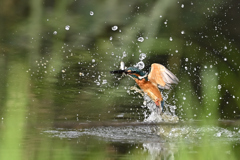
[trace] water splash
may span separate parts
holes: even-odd
[[[146,54],[145,53],[141,53],[139,56],[139,60],[141,61],[145,59],[146,58]]]
[[[144,69],[145,65],[144,62],[141,61],[139,62],[135,65],[133,66],[139,68],[140,70]]]
[[[184,124],[180,125],[150,125],[142,123],[142,125],[136,126],[131,126],[131,124],[125,125],[127,124],[121,126],[121,122],[120,125],[116,127],[112,126],[103,126],[84,128],[79,129],[67,130],[62,128],[58,128],[51,130],[46,130],[42,132],[48,134],[53,137],[66,138],[77,138],[84,135],[95,136],[102,138],[108,141],[130,142],[137,143],[142,142],[144,147],[151,148],[161,148],[160,146],[156,146],[155,147],[156,143],[161,143],[166,141],[163,139],[168,139],[168,144],[175,141],[179,143],[179,138],[185,138],[189,143],[196,144],[206,135],[210,137],[212,142],[215,141],[219,141],[221,137],[223,142],[225,139],[228,144],[234,141],[239,141],[240,135],[240,130],[237,126],[232,130],[216,126],[204,126]],[[155,143],[150,146],[145,145],[149,143]]]
[[[92,136],[104,141],[114,143],[128,144],[132,146],[132,144],[138,144],[142,143],[143,151],[149,153],[149,157],[146,159],[157,159],[160,157],[166,157],[169,159],[174,159],[174,155],[179,154],[179,147],[182,148],[182,143],[186,142],[186,146],[190,146],[201,147],[203,143],[204,137],[208,137],[209,141],[208,145],[211,145],[215,147],[223,147],[218,143],[231,145],[239,141],[240,135],[240,129],[236,127],[232,130],[216,126],[204,126],[184,124],[178,125],[170,125],[172,124],[164,125],[150,125],[142,123],[141,125],[137,126],[132,126],[128,123],[121,126],[121,122],[120,125],[115,127],[111,125],[109,126],[102,126],[77,129],[70,129],[58,128],[51,130],[46,130],[42,132],[51,137],[56,137],[62,139],[78,139],[79,137],[86,136],[89,138],[92,138]],[[195,153],[196,150],[192,147],[188,149],[190,154]],[[181,138],[185,141],[180,141]]]
[[[166,103],[167,97],[168,99],[168,94],[166,93],[162,95],[165,103],[162,114],[160,114],[161,112],[160,110],[152,100],[145,94],[144,97],[144,102],[142,107],[148,109],[148,111],[145,111],[144,113],[145,119],[144,117],[144,122],[156,122],[154,123],[163,122],[169,122],[176,123],[180,120],[179,119],[175,114],[175,112],[176,106],[172,105]]]

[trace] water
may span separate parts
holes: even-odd
[[[68,143],[81,143],[83,145],[89,145],[89,140],[94,139],[95,143],[101,144],[96,148],[104,146],[108,148],[107,144],[111,144],[115,151],[114,154],[117,157],[121,157],[126,154],[122,154],[120,150],[124,149],[127,155],[132,155],[132,151],[142,154],[144,154],[146,159],[157,159],[160,157],[168,157],[171,159],[177,159],[183,148],[186,150],[184,154],[200,153],[199,148],[203,147],[205,141],[207,140],[207,145],[219,150],[224,146],[239,147],[240,133],[240,127],[219,127],[223,125],[207,124],[200,121],[181,121],[175,114],[176,106],[165,103],[164,114],[160,115],[158,109],[148,96],[144,95],[143,96],[144,101],[142,106],[144,119],[140,121],[133,119],[127,122],[120,119],[116,119],[110,122],[88,122],[84,123],[68,122],[64,122],[56,123],[52,129],[42,130],[42,134],[47,136],[50,138],[56,138],[60,140],[68,140]],[[163,93],[164,99],[167,102],[168,98],[168,93]],[[218,124],[228,124],[230,121],[219,121]],[[85,156],[91,153],[86,151],[83,155],[79,154],[78,156]],[[116,117],[124,118],[124,114]],[[86,141],[82,142],[83,139],[89,139]],[[137,92],[134,88],[133,90]],[[191,146],[190,148],[186,146]]]
[[[50,130],[46,130],[41,133],[48,135],[49,137],[63,139],[68,139],[72,141],[77,141],[83,137],[94,137],[99,140],[103,141],[107,143],[111,143],[113,146],[121,144],[126,148],[131,148],[131,149],[126,149],[130,152],[133,149],[130,147],[135,145],[137,149],[140,149],[147,153],[149,157],[159,157],[160,155],[166,157],[170,156],[175,157],[178,155],[179,149],[182,145],[186,143],[189,145],[197,147],[201,147],[203,138],[207,136],[210,141],[209,145],[219,149],[220,146],[214,146],[219,143],[222,143],[230,145],[235,146],[234,142],[239,141],[240,139],[240,129],[238,128],[231,130],[225,128],[212,126],[206,126],[200,127],[198,126],[199,122],[194,122],[188,123],[182,122],[178,124],[168,124],[164,123],[160,124],[138,123],[113,123],[106,126],[96,126],[96,124],[91,127],[91,123],[87,128],[77,129],[71,129],[57,128]],[[193,148],[188,148],[188,153],[194,152],[198,152]],[[80,126],[82,124],[77,124]]]

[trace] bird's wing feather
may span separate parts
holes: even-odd
[[[148,76],[149,82],[150,80],[153,84],[161,86],[159,87],[165,89],[170,89],[171,84],[177,84],[179,81],[177,77],[170,71],[163,66],[163,65],[155,63],[154,62],[151,66],[151,70]]]

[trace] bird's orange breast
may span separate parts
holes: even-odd
[[[162,99],[163,99],[160,91],[158,87],[149,81],[148,81],[144,79],[138,80],[140,79],[135,79],[136,82],[141,89],[146,93],[147,93],[147,94],[154,102],[158,100],[162,101]]]

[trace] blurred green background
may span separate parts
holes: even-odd
[[[225,1],[221,0],[199,1],[179,0],[130,0],[126,1],[108,0],[60,0],[56,1],[34,0],[0,0],[0,103],[1,133],[1,156],[5,159],[31,159],[71,159],[71,155],[78,155],[74,154],[78,149],[67,142],[54,138],[50,140],[42,134],[43,130],[53,127],[55,123],[74,122],[142,122],[144,118],[143,98],[138,94],[131,91],[130,87],[134,85],[134,81],[126,77],[119,80],[117,76],[110,75],[108,71],[118,69],[120,61],[124,61],[127,66],[132,66],[140,61],[139,56],[144,53],[147,57],[143,60],[146,72],[152,63],[159,63],[164,65],[179,78],[180,83],[172,89],[168,95],[167,104],[176,106],[176,114],[181,121],[196,120],[214,120],[221,119],[226,120],[239,118],[240,112],[240,100],[239,80],[240,58],[239,54],[240,33],[239,10],[240,4],[237,0]],[[106,142],[90,138],[84,144],[95,144],[97,141],[99,146],[90,147],[88,152],[97,153],[89,156],[92,160],[93,156],[106,158],[106,154],[111,156],[112,152],[111,146],[101,150],[101,144]],[[59,147],[64,156],[54,154],[58,149],[51,151],[53,147]],[[125,150],[118,153],[124,155],[128,150],[125,145]],[[82,156],[84,148],[80,148]],[[138,158],[138,150],[136,156],[131,158]],[[136,148],[136,144],[129,148]],[[180,158],[186,158],[180,154]]]

